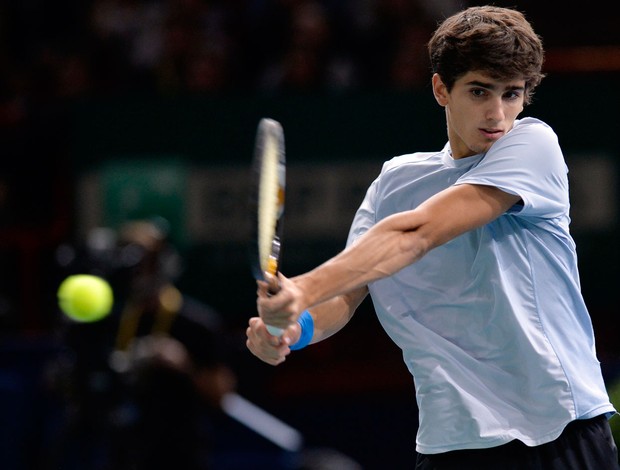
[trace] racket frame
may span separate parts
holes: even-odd
[[[251,263],[254,279],[266,281],[265,273],[269,273],[276,281],[280,265],[286,183],[286,164],[283,129],[278,121],[268,118],[261,118],[257,129],[252,169],[252,182],[250,204],[252,227],[250,250]],[[267,195],[274,203],[276,207],[260,207],[265,197],[264,179],[267,171],[272,180],[275,176],[277,187]],[[273,222],[267,224],[271,230],[267,235],[261,234],[262,217],[266,217],[263,211],[268,210],[275,214]],[[282,335],[282,329],[267,325],[268,331],[276,336]],[[274,151],[272,156],[275,168],[267,168],[269,151]],[[269,289],[273,293],[277,292],[277,285],[272,285]]]

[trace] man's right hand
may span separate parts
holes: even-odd
[[[249,350],[257,357],[266,363],[274,366],[280,364],[285,361],[286,357],[291,351],[289,346],[296,343],[299,339],[301,335],[301,329],[298,323],[296,322],[285,329],[281,337],[277,337],[269,334],[263,321],[260,317],[254,317],[249,320],[249,324],[246,333],[247,338],[246,343]]]

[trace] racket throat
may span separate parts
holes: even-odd
[[[276,276],[278,271],[278,261],[280,256],[281,246],[279,237],[275,236],[272,242],[271,251],[268,259],[266,271],[272,276]]]

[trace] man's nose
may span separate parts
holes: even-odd
[[[490,100],[487,107],[486,112],[485,118],[490,121],[498,122],[504,120],[505,114],[501,97],[497,97]]]

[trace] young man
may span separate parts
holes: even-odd
[[[388,161],[370,188],[352,223],[347,250],[312,271],[291,279],[280,276],[281,292],[269,297],[264,284],[259,285],[258,309],[261,317],[251,319],[247,332],[249,349],[262,360],[276,366],[293,350],[326,338],[344,326],[369,291],[382,326],[401,349],[415,383],[420,416],[417,441],[418,469],[617,469],[617,453],[606,419],[615,412],[608,398],[596,356],[591,322],[580,291],[575,246],[570,234],[567,170],[557,137],[549,126],[534,118],[517,119],[542,77],[543,49],[539,38],[522,15],[514,10],[492,7],[472,7],[444,21],[429,42],[433,91],[438,104],[445,109],[449,142],[440,152],[408,154]],[[267,334],[265,324],[288,328],[280,339]]]

